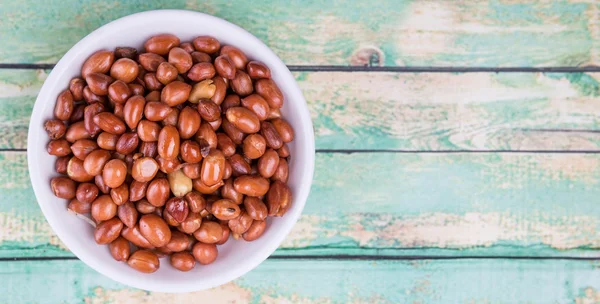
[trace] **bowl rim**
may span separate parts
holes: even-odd
[[[306,101],[295,79],[283,61],[262,41],[246,30],[226,20],[210,15],[195,11],[166,9],[146,11],[132,14],[112,21],[94,30],[79,41],[66,52],[57,63],[48,76],[38,94],[32,111],[27,138],[27,148],[28,168],[31,182],[37,202],[50,226],[60,239],[69,249],[75,255],[87,265],[107,277],[120,283],[137,288],[150,291],[178,293],[196,291],[215,287],[229,282],[245,274],[259,265],[275,251],[289,233],[298,220],[304,208],[310,190],[314,172],[315,151],[314,132],[311,118]],[[265,56],[284,68],[282,78],[292,77],[292,85],[284,92],[294,97],[294,103],[298,103],[299,111],[293,112],[302,122],[303,128],[306,132],[306,145],[298,149],[303,153],[307,153],[305,162],[298,165],[303,167],[301,176],[298,181],[298,190],[294,195],[294,205],[301,205],[298,211],[293,214],[286,214],[287,219],[278,233],[273,235],[269,242],[253,255],[253,259],[233,269],[228,277],[223,276],[201,283],[193,281],[187,284],[177,285],[163,285],[145,281],[144,285],[136,280],[128,280],[127,276],[118,273],[110,267],[102,267],[106,263],[101,260],[85,254],[76,242],[71,236],[72,232],[67,229],[66,225],[59,223],[61,219],[48,215],[52,204],[42,203],[44,196],[41,189],[48,186],[47,181],[36,169],[35,165],[39,162],[36,158],[36,153],[39,153],[40,143],[31,144],[39,135],[38,124],[43,118],[42,107],[43,99],[53,91],[52,85],[56,85],[59,76],[69,65],[72,57],[83,51],[84,46],[103,34],[105,30],[132,22],[136,22],[148,18],[155,18],[171,14],[188,17],[203,18],[230,28],[235,31],[235,35],[243,35],[264,49]]]

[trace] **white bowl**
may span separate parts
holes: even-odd
[[[210,288],[229,282],[253,269],[275,251],[299,218],[309,193],[314,169],[314,140],[312,124],[306,102],[291,73],[280,59],[262,42],[244,29],[219,18],[201,13],[179,10],[158,10],[134,14],[114,21],[99,28],[81,40],[66,53],[54,68],[45,82],[37,98],[29,126],[27,155],[31,181],[38,203],[50,225],[65,245],[80,259],[95,270],[116,281],[141,289],[164,292],[188,292]],[[263,236],[254,242],[233,239],[219,247],[219,256],[213,264],[205,266],[197,265],[191,272],[179,272],[169,265],[168,259],[161,259],[160,269],[152,274],[143,274],[132,269],[125,263],[115,261],[109,253],[107,246],[97,245],[93,238],[93,228],[87,223],[66,211],[66,201],[55,197],[51,191],[49,184],[51,178],[58,175],[54,170],[55,157],[47,154],[46,149],[48,138],[43,128],[44,121],[53,118],[53,110],[58,93],[68,87],[70,79],[79,75],[82,64],[93,52],[102,49],[111,50],[119,46],[131,46],[143,51],[143,44],[146,39],[159,33],[170,33],[178,36],[183,41],[190,41],[198,35],[210,35],[215,37],[224,45],[233,45],[245,52],[250,59],[260,60],[270,67],[273,78],[285,96],[285,102],[282,112],[286,120],[293,126],[296,136],[293,142],[289,144],[291,154],[289,182],[293,195],[293,204],[285,216],[268,220],[267,229]]]

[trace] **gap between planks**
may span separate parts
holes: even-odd
[[[600,67],[596,66],[572,67],[443,67],[415,66],[411,67],[405,66],[353,66],[331,65],[287,65],[288,69],[292,72],[385,72],[408,73],[503,73],[571,73],[594,72],[600,72]],[[33,64],[11,63],[0,63],[0,69],[50,69],[54,68],[55,64]]]

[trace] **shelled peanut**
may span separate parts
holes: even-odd
[[[96,225],[94,236],[97,243],[108,245],[114,260],[126,262],[137,271],[152,273],[160,267],[159,256],[168,255],[171,266],[182,271],[190,271],[197,263],[204,265],[214,262],[218,255],[218,246],[228,241],[229,237],[251,241],[258,239],[266,229],[267,216],[283,216],[292,204],[292,193],[287,184],[289,173],[288,164],[290,153],[287,144],[294,139],[294,130],[282,116],[280,110],[284,103],[284,96],[271,77],[271,70],[263,62],[249,60],[241,50],[232,46],[223,46],[213,37],[201,36],[183,44],[175,35],[163,34],[149,38],[144,45],[145,54],[129,47],[97,51],[86,60],[81,69],[81,76],[71,80],[68,88],[59,94],[54,110],[54,118],[46,121],[44,126],[50,138],[47,148],[49,154],[57,156],[55,168],[60,175],[51,179],[50,186],[55,196],[68,200],[68,209],[81,214],[89,214]]]

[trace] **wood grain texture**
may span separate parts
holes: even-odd
[[[276,254],[281,255],[331,255],[346,254],[482,256],[491,255],[526,256],[570,256],[587,257],[596,255],[595,248],[600,247],[600,207],[597,202],[600,192],[599,154],[457,153],[453,154],[386,153],[333,154],[317,154],[315,175],[310,196],[301,218]],[[5,202],[0,207],[0,257],[71,256],[45,222],[29,184],[24,152],[0,152],[0,196]]]
[[[144,303],[191,303],[201,299],[205,303],[301,303],[306,304],[339,303],[555,303],[595,303],[600,289],[600,277],[597,264],[585,261],[491,260],[479,260],[394,262],[390,261],[324,261],[268,260],[246,275],[232,282],[210,290],[181,294],[168,294],[135,290],[113,281],[99,274],[79,261],[0,262],[0,302],[7,303]],[[44,290],[44,296],[40,297],[40,290]]]
[[[163,0],[114,2],[76,1],[63,1],[41,6],[35,1],[30,0],[22,2],[2,2],[0,8],[5,17],[0,24],[0,44],[4,46],[0,52],[0,63],[55,63],[76,42],[95,29],[115,19],[137,12],[155,9],[185,9],[209,13],[237,24],[254,34],[272,48],[289,65],[363,65],[367,64],[393,66],[575,66],[598,64],[600,47],[597,42],[600,32],[598,7],[594,2],[573,0],[544,2],[534,1],[446,1],[390,0],[380,1],[376,4],[354,0],[336,1],[327,6],[317,1],[287,1],[284,6],[275,4],[271,1]]]
[[[295,76],[307,100],[315,129],[317,149],[396,149],[414,151],[475,150],[539,150],[543,151],[566,150],[600,150],[600,112],[596,111],[600,90],[600,73],[549,74],[537,73],[517,73],[513,74],[475,73],[458,74],[444,73],[344,73],[336,72],[318,73],[298,72]],[[47,70],[0,70],[0,138],[0,149],[25,149],[29,119],[37,93],[47,76]]]

